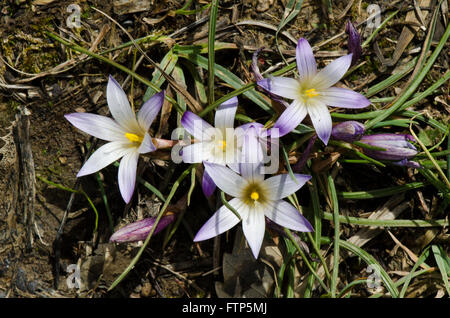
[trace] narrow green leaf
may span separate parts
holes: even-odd
[[[448,265],[450,261],[448,256],[442,248],[442,247],[436,245],[432,245],[431,248],[434,254],[435,259],[439,269],[441,273],[442,279],[448,295],[450,296],[450,286],[448,280],[448,275],[447,271],[448,269]]]

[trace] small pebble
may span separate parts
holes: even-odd
[[[152,296],[152,290],[153,292],[152,286],[149,282],[145,282],[142,287],[141,294],[142,297],[148,297]]]

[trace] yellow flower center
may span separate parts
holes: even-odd
[[[248,205],[264,204],[267,202],[268,198],[268,189],[263,186],[263,183],[262,183],[258,181],[257,182],[253,182],[248,184],[243,190],[243,193],[242,200]]]
[[[222,149],[223,150],[227,149],[226,148],[226,144],[227,145],[225,140],[220,140],[222,141],[218,141],[218,147]]]
[[[313,97],[318,96],[319,94],[319,93],[315,91],[317,90],[313,88],[311,89],[305,90],[305,92],[304,92],[306,96],[310,98]]]
[[[254,191],[250,194],[250,198],[255,201],[257,201],[259,198],[259,193],[255,191]]]
[[[125,133],[125,137],[131,142],[142,143],[143,139],[143,137],[137,135],[132,133]]]

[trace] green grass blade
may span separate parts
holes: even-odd
[[[390,294],[392,298],[398,298],[399,294],[397,288],[392,280],[387,273],[379,264],[374,257],[359,247],[349,242],[340,239],[340,246],[346,249],[362,259],[366,264],[371,265],[375,265],[379,272],[380,277]],[[331,242],[331,238],[322,237],[322,242],[329,244]]]
[[[208,41],[208,103],[210,104],[214,102],[214,96],[215,90],[214,92],[215,68],[215,52],[214,48],[215,44],[215,40],[216,24],[218,8],[218,0],[212,0],[211,4],[209,24]]]
[[[271,106],[261,94],[257,92],[254,88],[256,85],[255,83],[247,84],[248,86],[237,76],[223,67],[215,63],[215,76],[216,76],[237,90],[232,93],[233,94],[228,94],[225,99],[221,99],[210,105],[202,111],[199,115],[203,116],[223,102],[234,96],[236,96],[241,93],[263,109],[264,110],[270,113],[273,113],[273,110]],[[190,61],[194,64],[208,70],[208,60],[201,55],[193,54],[185,54],[180,51],[179,56],[184,58]],[[213,107],[209,106],[213,105]]]
[[[178,178],[173,185],[165,203],[164,204],[159,213],[152,228],[143,244],[136,255],[125,270],[121,274],[111,285],[108,289],[109,291],[115,288],[128,274],[134,267],[140,258],[143,252],[150,241],[151,238],[156,227],[176,192],[179,186],[185,177],[190,173],[191,169],[193,169],[195,165],[190,165]]]
[[[333,256],[334,256],[333,263],[333,270],[331,280],[331,287],[330,289],[332,298],[336,298],[336,290],[339,268],[339,261],[340,253],[339,255],[340,233],[339,211],[338,200],[337,195],[333,179],[331,175],[332,174],[328,174],[327,180],[330,193],[331,199],[333,206],[333,213],[334,233]]]
[[[339,218],[340,223],[369,226],[372,227],[424,227],[444,227],[449,226],[449,222],[447,219],[433,220],[403,220],[399,219],[393,220],[382,220],[362,218],[341,215]],[[323,219],[333,221],[333,214],[328,212],[323,212]]]
[[[151,81],[155,86],[153,87],[149,86],[146,91],[143,98],[144,103],[152,96],[158,92],[154,87],[155,87],[160,88],[165,81],[165,77],[162,74],[160,70],[156,69],[155,70],[152,75],[153,76]],[[176,64],[178,60],[178,55],[174,54],[173,50],[169,50],[163,58],[160,63],[160,67],[168,74],[172,73]]]
[[[405,277],[405,281],[403,286],[400,292],[399,297],[400,298],[404,298],[407,288],[412,278],[413,278],[417,268],[428,258],[429,254],[429,247],[427,247],[422,253],[419,257],[417,261],[414,265],[410,273]]]
[[[450,263],[450,260],[448,256],[442,248],[442,247],[436,245],[432,245],[431,248],[433,252],[435,259],[441,274],[444,285],[449,296],[450,298],[450,287],[448,279],[448,271]]]
[[[365,124],[366,129],[370,129],[372,127],[377,123],[384,120],[390,116],[397,111],[416,90],[429,71],[442,50],[446,43],[450,34],[450,23],[446,29],[436,48],[421,69],[421,70],[414,79],[398,100],[393,103],[390,108],[384,111],[378,116],[371,120]]]
[[[360,200],[377,198],[389,196],[398,194],[407,191],[423,187],[429,184],[426,182],[413,182],[404,185],[398,186],[388,187],[380,189],[370,190],[366,191],[344,192],[339,192],[338,195],[339,198],[343,199]]]
[[[111,233],[115,232],[114,231],[114,225],[111,212],[110,210],[108,201],[107,196],[105,192],[104,186],[99,172],[96,173],[96,178],[100,189],[103,202],[105,206],[106,214],[107,214],[108,222]]]

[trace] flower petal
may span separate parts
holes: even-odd
[[[316,100],[311,99],[308,103],[307,109],[314,127],[319,138],[323,141],[326,146],[331,135],[332,127],[332,122],[330,114],[328,109],[326,105],[321,102]]]
[[[234,121],[237,108],[238,104],[238,97],[234,97],[230,99],[221,104],[217,109],[215,116],[215,127],[218,128],[222,129],[229,128],[233,128],[234,126]]]
[[[294,230],[304,232],[310,232],[314,231],[312,226],[307,219],[303,217],[297,209],[291,204],[282,200],[276,201],[266,203],[268,207],[264,210],[267,217],[274,222],[284,227]]]
[[[363,149],[364,153],[376,159],[385,160],[401,160],[406,158],[408,159],[414,157],[417,153],[417,148],[409,142],[415,139],[410,135],[406,134],[395,134],[385,133],[383,134],[365,135],[359,140],[363,143],[385,149],[386,150],[381,150]]]
[[[316,63],[312,49],[310,45],[306,39],[300,38],[297,45],[296,50],[296,61],[300,79],[305,80],[312,78],[317,72],[317,68]]]
[[[205,169],[211,178],[214,182],[221,190],[230,195],[234,197],[241,197],[242,193],[242,188],[246,183],[245,179],[230,169],[224,166],[208,162],[204,162]]]
[[[154,151],[156,150],[156,146],[153,144],[152,139],[148,133],[146,132],[139,148],[138,149],[138,153],[141,154],[142,154]]]
[[[127,131],[135,131],[138,127],[136,117],[131,108],[127,97],[125,93],[117,81],[110,75],[107,86],[107,100],[108,106],[112,115],[117,122]]]
[[[231,211],[225,206],[222,206],[201,228],[198,232],[194,238],[194,242],[202,241],[216,236],[230,229],[236,225],[240,221],[238,217]],[[241,207],[245,206],[240,199],[234,198],[228,202],[235,210],[239,211],[241,216],[246,215],[243,211]]]
[[[247,217],[243,217],[241,214],[242,220],[242,224],[243,232],[245,236],[255,258],[257,260],[259,253],[264,238],[265,228],[265,219],[263,210],[261,205],[260,207],[257,207],[249,209]]]
[[[294,193],[300,189],[307,181],[311,179],[311,176],[302,174],[294,174],[295,180],[288,174],[281,174],[269,178],[264,180],[264,184],[267,190],[269,200],[279,200],[288,196]]]
[[[164,90],[154,95],[143,104],[137,115],[139,124],[147,132],[152,123],[160,111],[164,101],[165,96],[165,92]]]
[[[154,225],[156,217],[149,217],[141,220],[127,225],[121,228],[117,231],[111,236],[109,241],[117,243],[126,242],[133,242],[138,241],[145,240],[149,233],[152,229]],[[169,214],[167,215],[163,215],[157,225],[153,233],[153,235],[158,233],[174,221],[176,217],[175,214]]]
[[[241,156],[239,159],[239,163],[253,164],[257,164],[263,161],[264,157],[261,141],[260,143],[257,133],[257,128],[251,125],[243,134],[239,133],[239,137],[242,144],[242,149]]]
[[[312,80],[312,84],[311,86],[317,90],[322,90],[328,88],[332,86],[336,83],[342,78],[349,68],[351,63],[352,57],[352,53],[341,57],[333,61],[329,64],[323,69],[319,72],[317,74]]]
[[[132,197],[134,191],[136,179],[136,173],[139,154],[137,151],[131,151],[125,155],[120,162],[118,174],[118,180],[120,192],[125,203],[129,203]]]
[[[282,77],[274,77],[270,78],[267,78],[257,82],[258,85],[264,89],[272,93],[286,98],[293,99],[299,98],[300,94],[300,84],[298,80],[292,78]]]
[[[210,140],[214,134],[215,130],[211,125],[195,114],[189,111],[186,111],[181,119],[181,123],[186,130],[195,138],[199,140]]]
[[[117,160],[129,152],[130,153],[129,142],[112,141],[102,146],[95,151],[89,158],[82,167],[76,176],[79,177],[84,176],[98,171],[107,166],[113,162]]]
[[[182,158],[183,162],[188,163],[199,163],[203,161],[208,160],[210,157],[208,150],[208,142],[199,142],[183,147],[182,152]]]
[[[364,134],[365,130],[365,126],[357,121],[344,121],[333,126],[331,135],[332,135],[334,139],[341,140],[348,142],[353,142],[360,139],[363,134]]]
[[[361,94],[345,88],[331,87],[326,89],[319,91],[318,99],[327,105],[345,108],[356,108],[354,109],[363,108],[368,106],[372,103],[366,97]]]
[[[273,128],[279,129],[279,138],[287,134],[296,128],[302,121],[306,117],[307,113],[307,109],[303,102],[299,100],[294,100],[290,106],[282,113],[276,122]]]
[[[113,119],[103,116],[95,114],[89,113],[72,113],[64,115],[64,116],[72,125],[81,130],[95,137],[103,140],[112,141],[126,141],[125,132],[120,125],[117,124]]]
[[[345,30],[349,37],[348,40],[348,48],[349,52],[353,54],[352,57],[352,61],[351,65],[354,65],[360,57],[362,53],[361,39],[360,35],[356,29],[353,25],[353,23],[349,20],[346,25]]]
[[[206,197],[210,197],[212,195],[216,188],[216,186],[214,182],[207,172],[206,169],[203,174],[202,183],[202,188],[203,192]]]

